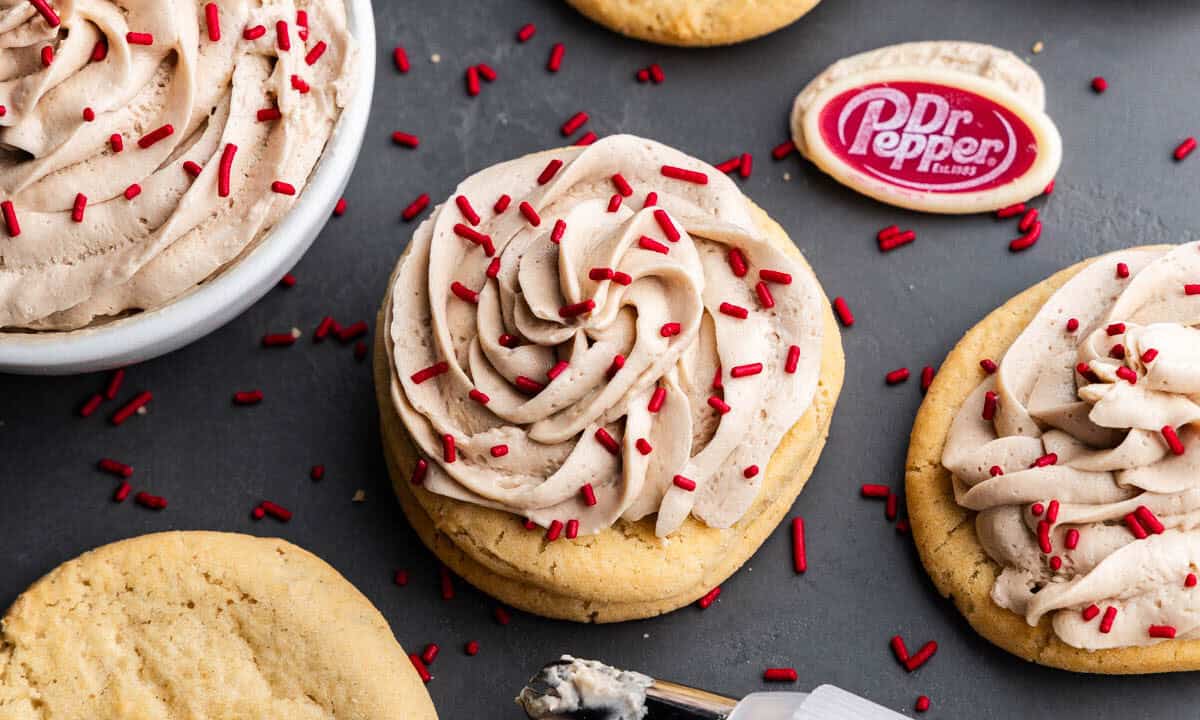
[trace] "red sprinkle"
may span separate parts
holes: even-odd
[[[474,388],[469,391],[468,396],[473,400],[481,404],[485,405],[490,402],[490,396],[475,388]]]
[[[676,322],[670,322],[662,325],[660,329],[660,335],[663,337],[672,337],[678,335],[681,331],[681,324]]]
[[[245,28],[243,32],[243,38],[249,40],[255,40],[262,37],[266,32],[266,28],[260,24],[256,26]]]
[[[620,194],[613,194],[610,198],[607,208],[607,211],[611,213],[618,211],[622,202],[622,198]]]
[[[408,73],[410,69],[410,63],[405,50],[402,46],[396,46],[393,51],[393,57],[394,63],[398,71],[402,73]]]
[[[915,239],[916,235],[914,231],[908,230],[909,231],[899,232],[886,238],[879,239],[878,244],[881,252],[889,252],[899,247],[912,243]]]
[[[662,254],[669,254],[669,248],[665,245],[644,235],[638,239],[638,245],[641,249]]]
[[[434,643],[431,643],[426,645],[421,655],[421,660],[427,665],[433,663],[439,654],[440,649],[438,645]]]
[[[1197,140],[1193,137],[1187,137],[1174,150],[1173,155],[1176,161],[1181,161],[1193,152],[1197,145]]]
[[[414,485],[422,485],[428,470],[428,462],[422,458],[417,461],[411,477],[411,483]]]
[[[661,67],[658,63],[653,63],[648,68],[651,80],[656,84],[660,84],[665,80],[665,75]]]
[[[1129,513],[1123,518],[1127,527],[1134,536],[1138,539],[1145,539],[1149,535],[1141,524],[1135,513]]]
[[[914,710],[917,712],[925,712],[929,710],[931,705],[930,699],[925,695],[920,695],[917,699],[914,705]]]
[[[935,375],[934,369],[930,366],[924,366],[921,372],[920,384],[922,392],[927,391],[931,385]]]
[[[334,216],[340,217],[345,214],[347,207],[347,202],[344,197],[340,197],[337,201],[334,208],[333,213]]]
[[[103,401],[105,399],[100,393],[94,394],[80,406],[78,413],[80,417],[88,417],[93,414]]]
[[[1031,467],[1036,468],[1051,466],[1055,465],[1057,463],[1058,457],[1056,453],[1048,453],[1035,460]]]
[[[422,193],[413,201],[408,205],[402,213],[402,219],[406,221],[411,221],[427,208],[430,202],[428,194]]]
[[[546,374],[551,381],[555,379],[569,368],[569,363],[566,361],[558,361]]]
[[[284,51],[289,51],[291,47],[290,37],[287,22],[279,19],[276,24],[276,37],[278,48]]]
[[[555,519],[551,523],[545,536],[545,540],[552,542],[558,540],[564,527],[562,521]]]
[[[449,363],[445,361],[441,361],[414,373],[410,376],[413,383],[419,384],[445,373],[449,370]]]
[[[1179,438],[1175,428],[1169,425],[1165,425],[1161,430],[1163,436],[1173,454],[1179,456],[1185,454],[1185,448]]]
[[[427,667],[418,655],[414,653],[410,653],[409,658],[418,675],[423,682],[427,684],[433,679]]]
[[[1079,326],[1079,320],[1076,318],[1069,318],[1066,324],[1066,330],[1069,332],[1074,332],[1078,330]]]
[[[60,25],[61,21],[59,17],[51,7],[43,0],[30,0],[31,3],[44,19],[47,24],[52,28],[56,28]]]
[[[620,173],[616,173],[611,178],[611,180],[618,193],[623,197],[629,197],[633,195],[633,190],[628,182]]]
[[[1186,295],[1191,296],[1200,294],[1200,284],[1185,284],[1184,289]]]
[[[252,405],[257,404],[262,401],[264,396],[261,390],[255,389],[255,390],[235,392],[233,396],[233,403],[237,405]]]
[[[480,90],[480,80],[477,66],[471,66],[466,71],[465,78],[467,94],[471,97],[479,96]]]
[[[288,522],[292,518],[293,513],[285,508],[271,501],[264,500],[260,505],[266,514],[282,522]]]
[[[891,639],[889,643],[893,653],[897,659],[902,664],[906,664],[910,658],[903,638],[899,635],[894,635]]]
[[[981,368],[988,374],[994,374],[998,368],[997,364],[989,358],[985,358],[979,362]]]
[[[566,49],[562,43],[556,43],[552,46],[547,65],[547,71],[557,73],[561,67],[563,58]]]
[[[753,363],[744,365],[734,366],[730,371],[731,377],[736,378],[746,377],[759,374],[763,369],[763,363]]]
[[[160,496],[156,496],[145,492],[138,492],[134,498],[136,503],[149,509],[158,510],[166,509],[168,503],[166,499]]]
[[[613,455],[618,455],[620,451],[620,447],[617,442],[605,428],[602,427],[597,429],[594,435],[598,442]]]
[[[655,390],[648,404],[647,408],[649,412],[656,413],[661,409],[665,401],[667,393],[666,388],[659,386]]]
[[[732,271],[736,277],[744,277],[748,272],[748,267],[746,259],[740,248],[732,247],[728,250],[727,259]]]
[[[696,482],[682,475],[676,474],[673,478],[673,483],[676,487],[689,492],[693,492],[696,487]]]
[[[124,196],[127,200],[131,200],[140,195],[142,190],[140,185],[136,183],[133,183],[124,190]]]
[[[1101,76],[1095,76],[1091,82],[1091,87],[1096,94],[1101,94],[1107,90],[1108,86],[1107,80]]]
[[[739,168],[741,163],[741,159],[740,155],[736,155],[721,163],[714,165],[715,169],[723,173],[728,173]]]
[[[120,425],[130,418],[141,408],[151,401],[153,396],[149,391],[144,391],[138,394],[125,405],[120,408],[111,416],[110,421],[113,425]]]
[[[589,313],[595,308],[596,304],[594,300],[590,298],[584,301],[567,305],[560,308],[559,313],[560,317],[565,318],[570,318]]]
[[[133,472],[133,468],[127,464],[108,458],[103,458],[98,461],[97,465],[100,470],[126,479],[132,476]]]
[[[219,13],[219,7],[214,3],[210,2],[205,5],[205,13],[207,30],[208,36],[210,41],[215,42],[219,41],[221,37],[221,33]]]
[[[875,499],[886,498],[892,494],[890,489],[887,485],[867,483],[861,486],[860,491],[863,497]]]
[[[301,94],[307,94],[310,90],[310,85],[302,78],[299,75],[293,74],[290,79],[291,86]]]
[[[443,435],[442,439],[443,451],[443,458],[446,463],[452,463],[456,461],[457,456],[455,438],[449,433]]]
[[[993,391],[986,391],[982,414],[982,418],[986,421],[993,421],[998,403],[998,395]]]
[[[589,116],[587,112],[579,111],[570,117],[560,128],[561,135],[565,137],[571,135],[588,122]]]
[[[661,174],[666,177],[696,184],[704,185],[708,183],[708,176],[704,173],[664,164],[661,168]]]
[[[480,647],[480,642],[472,640],[466,643],[464,647],[464,651],[466,655],[470,656],[474,656],[478,654]]]
[[[293,345],[297,338],[290,332],[288,333],[269,333],[264,335],[261,340],[262,347],[284,347]]]
[[[885,382],[889,385],[893,385],[902,383],[908,380],[910,376],[910,372],[908,368],[902,367],[889,372],[885,376]]]
[[[587,146],[593,143],[598,138],[594,132],[588,131],[573,144],[576,146]]]
[[[535,209],[526,201],[522,201],[519,206],[519,210],[521,213],[532,226],[537,227],[542,223],[539,215]]]
[[[844,298],[839,296],[835,298],[833,305],[834,310],[843,326],[849,327],[854,325],[855,319],[853,314]]]
[[[508,445],[504,444],[497,444],[499,445],[492,446],[489,451],[492,457],[499,458],[507,455],[509,451]]]
[[[527,23],[520,28],[517,33],[517,39],[519,43],[524,43],[531,39],[536,34],[536,26],[531,23]]]
[[[1134,513],[1142,527],[1143,527],[1151,534],[1162,534],[1166,528],[1163,525],[1148,507],[1141,505],[1136,508]]]
[[[1106,634],[1110,632],[1118,610],[1114,607],[1108,606],[1105,611],[1099,627],[1100,632]]]
[[[1046,554],[1050,554],[1053,550],[1050,537],[1050,523],[1045,520],[1040,520],[1037,525],[1037,536],[1039,547],[1042,553]]]
[[[1068,530],[1065,536],[1065,547],[1071,551],[1077,547],[1080,535],[1078,530],[1072,528]]]
[[[732,408],[720,398],[714,395],[708,398],[708,405],[718,412],[718,413],[723,415],[728,413]]]
[[[1151,348],[1144,351],[1140,357],[1141,362],[1146,364],[1152,363],[1158,355],[1158,350]]]
[[[319,481],[323,479],[325,475],[325,466],[322,464],[311,466],[310,471],[310,478],[314,481]]]
[[[81,193],[77,193],[73,204],[72,215],[72,220],[77,223],[82,222],[87,204],[87,196]]]
[[[619,271],[614,272],[612,281],[620,285],[627,286],[631,284],[632,278],[629,274]]]
[[[1032,228],[1034,224],[1038,219],[1039,213],[1036,208],[1031,208],[1024,214],[1018,224],[1018,230],[1023,233],[1029,232]]]
[[[753,158],[751,154],[747,153],[743,153],[740,157],[739,169],[739,176],[743,179],[747,179],[752,175],[753,162]]]
[[[936,641],[930,641],[925,644],[905,662],[905,667],[908,672],[913,672],[927,662],[936,652],[938,648]]]
[[[113,497],[113,501],[117,503],[125,502],[132,490],[132,486],[126,481],[122,481],[114,493]]]
[[[278,194],[293,196],[296,194],[295,188],[292,184],[282,181],[272,181],[271,187],[272,191]]]
[[[653,213],[655,220],[664,233],[667,239],[671,242],[676,242],[681,238],[681,234],[666,211],[662,209],[655,209]]]
[[[219,165],[218,186],[218,193],[220,197],[229,197],[231,189],[231,176],[233,161],[238,149],[237,145],[231,143],[227,143],[223,150]]]
[[[1082,611],[1082,616],[1085,621],[1090,621],[1100,614],[1100,609],[1095,604],[1091,604]]]
[[[1197,586],[1197,578],[1196,574],[1192,573],[1188,573],[1185,578],[1184,585],[1189,588]]]
[[[805,541],[804,524],[802,517],[794,517],[792,521],[791,536],[792,534],[793,567],[795,573],[802,574],[806,572],[807,568],[806,545]]]
[[[54,59],[54,48],[48,45],[41,48],[40,54],[42,65],[45,67],[50,67]]]
[[[1046,520],[1052,524],[1056,523],[1060,506],[1059,500],[1053,499],[1048,504],[1046,512]]]
[[[886,499],[885,510],[885,516],[890,521],[895,520],[898,512],[898,496],[890,492]]]
[[[578,536],[579,522],[577,519],[569,519],[566,524],[565,535],[566,539],[574,539]]]
[[[795,151],[796,147],[793,140],[789,139],[774,147],[771,152],[773,158],[778,161],[784,159]]]
[[[719,311],[723,314],[740,319],[746,319],[748,316],[748,311],[746,308],[727,302],[722,302],[719,307]]]
[[[1044,187],[1042,194],[1045,195],[1050,195],[1053,193],[1055,186],[1055,180],[1053,179]]]
[[[513,381],[517,388],[526,393],[531,394],[535,394],[545,389],[543,384],[526,376],[518,375]]]
[[[581,487],[581,493],[587,506],[595,506],[597,502],[593,486],[589,483],[586,484]]]
[[[1121,366],[1116,369],[1115,374],[1120,378],[1125,380],[1131,384],[1136,384],[1137,380],[1137,376],[1136,372],[1126,366]]]
[[[790,374],[794,374],[796,371],[800,357],[800,348],[796,345],[789,346],[785,364],[785,371]]]
[[[1020,237],[1010,241],[1009,248],[1011,252],[1019,252],[1028,249],[1037,243],[1040,237],[1043,224],[1039,221],[1035,221],[1031,229]]]
[[[720,587],[715,587],[703,596],[697,601],[697,604],[700,609],[708,609],[719,597],[721,593]]]
[[[657,205],[657,201],[658,197],[656,192],[652,191],[647,193],[643,204],[643,208],[650,207]]]
[[[796,670],[792,668],[769,668],[763,671],[763,680],[766,682],[795,682],[798,678],[798,674]]]
[[[109,142],[111,150],[115,153],[119,153],[123,151],[124,147],[123,137],[119,134],[115,133],[109,137]]]
[[[1014,217],[1023,213],[1026,211],[1026,205],[1023,203],[1017,203],[997,210],[995,214],[997,218],[1004,219]]]
[[[772,294],[769,288],[764,281],[759,281],[755,286],[755,292],[762,308],[769,309],[775,307],[775,302]]]
[[[758,475],[759,471],[759,467],[756,465],[751,465],[746,467],[743,471],[743,478],[750,479]]]
[[[102,38],[96,42],[91,53],[90,60],[93,62],[101,62],[106,58],[108,51],[108,46],[106,40]]]
[[[391,136],[394,143],[410,148],[417,148],[419,145],[419,136],[401,131],[394,131]],[[259,120],[263,119],[261,116],[261,110]]]
[[[149,46],[153,44],[154,40],[153,35],[149,33],[137,32],[127,32],[126,39],[129,44]]]
[[[549,182],[563,165],[563,160],[555,158],[549,161],[537,179],[538,185],[544,185]]]
[[[501,267],[500,258],[496,256],[490,263],[485,273],[488,278],[495,279],[499,274]],[[493,251],[489,243],[485,247],[485,251]]]
[[[159,141],[166,138],[174,133],[174,127],[170,124],[166,124],[147,134],[138,140],[139,147],[145,149],[150,147]]]
[[[1149,636],[1152,638],[1173,639],[1176,635],[1176,627],[1165,625],[1151,625],[1148,630]]]
[[[307,65],[312,66],[317,62],[327,49],[327,45],[324,41],[320,41],[311,48],[305,57],[305,61]]]
[[[190,176],[195,177],[199,176],[204,168],[197,163],[191,160],[183,162],[183,168]]]
[[[1118,262],[1116,268],[1116,277],[1123,279],[1130,277],[1130,272],[1129,268],[1127,264],[1123,262]]]

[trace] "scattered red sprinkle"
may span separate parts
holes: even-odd
[[[509,206],[511,199],[507,194],[502,194],[497,200],[493,207],[494,212],[497,214],[503,213]]]
[[[626,286],[630,285],[632,281],[632,277],[627,273],[619,271],[614,272],[612,281],[620,285]]]
[[[409,148],[417,148],[419,145],[419,136],[401,131],[394,131],[391,136],[394,143]],[[260,115],[260,120],[262,119]]]
[[[527,23],[520,28],[517,33],[517,39],[519,43],[524,43],[531,39],[536,34],[536,26],[531,23]]]
[[[488,278],[495,279],[499,274],[501,267],[500,257],[495,257],[490,263],[485,273]],[[485,251],[491,251],[490,243],[485,247]]]
[[[655,209],[653,213],[656,222],[664,233],[667,239],[671,242],[676,242],[681,238],[681,234],[669,215],[664,209]]]
[[[238,149],[237,145],[228,142],[224,147],[219,164],[218,185],[218,193],[219,197],[229,197],[231,190],[231,175],[233,162]]]
[[[1101,76],[1095,76],[1091,82],[1091,87],[1094,92],[1098,94],[1101,94],[1107,90],[1108,86],[1107,80]]]
[[[566,524],[565,537],[568,539],[574,539],[578,536],[579,522],[577,519],[569,519]]]
[[[124,147],[123,137],[119,134],[115,133],[109,137],[109,142],[112,152],[119,153],[123,151]]]
[[[569,363],[566,361],[558,361],[547,373],[548,377],[551,381],[555,379],[569,368]]]
[[[1114,607],[1110,606],[1106,608],[1100,624],[1100,632],[1106,634],[1110,632],[1118,610]]]
[[[746,377],[759,374],[763,369],[763,363],[751,363],[732,367],[730,373],[731,377],[736,378]]]
[[[751,154],[747,153],[742,153],[739,159],[739,167],[738,165],[739,176],[743,179],[747,179],[751,176],[753,165],[753,158]]]
[[[744,277],[748,272],[748,265],[745,257],[740,248],[732,247],[728,250],[727,259],[733,273],[736,277]]]
[[[166,499],[160,496],[153,495],[146,492],[138,492],[134,498],[136,503],[143,507],[154,510],[161,510],[166,508],[168,503]]]
[[[443,460],[447,463],[455,463],[457,455],[455,439],[452,434],[447,433],[442,436],[443,456]]]
[[[271,187],[272,191],[278,194],[293,196],[296,194],[296,189],[292,184],[282,181],[272,181]]]
[[[1184,585],[1189,588],[1197,586],[1197,578],[1196,574],[1192,573],[1188,573],[1185,578]]]
[[[452,293],[459,298],[467,302],[474,304],[478,304],[478,292],[467,287],[460,282],[454,280],[450,287]]]
[[[653,63],[648,68],[651,80],[656,84],[661,84],[665,78],[665,74],[661,67],[658,63]]]
[[[80,417],[88,417],[93,414],[103,401],[104,399],[102,395],[98,393],[94,394],[80,406],[78,413]]]
[[[466,643],[464,647],[464,651],[466,655],[471,656],[475,656],[479,653],[480,646],[479,642],[473,640]]]
[[[590,298],[584,301],[567,305],[560,308],[559,313],[560,317],[565,318],[570,318],[589,313],[594,309],[596,304],[594,300]]]
[[[87,196],[81,193],[77,193],[73,204],[72,215],[72,220],[77,223],[82,222],[87,204]]]
[[[1042,456],[1041,456],[1034,461],[1031,467],[1038,468],[1052,466],[1057,463],[1058,457],[1056,453],[1048,453]]]
[[[1053,193],[1055,186],[1055,180],[1053,179],[1044,187],[1042,194],[1045,195],[1050,195]]]
[[[558,540],[561,535],[564,525],[560,520],[555,519],[551,523],[544,538],[550,542]]]
[[[255,389],[256,390],[234,392],[233,401],[235,405],[252,405],[257,404],[262,401],[264,396],[261,390]]]
[[[908,672],[913,672],[927,662],[936,652],[938,648],[936,641],[930,641],[926,643],[904,663],[905,667]]]
[[[127,479],[133,475],[133,468],[127,464],[108,458],[103,458],[98,461],[97,466],[100,470],[119,477]]]
[[[307,65],[312,66],[317,62],[327,49],[327,44],[323,41],[318,41],[309,51],[305,57],[305,61]]]
[[[1145,539],[1149,535],[1139,521],[1135,513],[1128,513],[1123,519],[1127,527],[1134,536],[1138,539]]]
[[[666,177],[696,184],[704,185],[708,183],[708,176],[704,173],[664,164],[661,168],[661,174]]]
[[[40,54],[42,65],[45,67],[50,67],[54,59],[54,48],[48,45],[41,48]]]
[[[439,565],[439,581],[441,596],[446,601],[453,599],[455,596],[455,591],[453,583],[453,578],[449,568],[444,565]]]
[[[1031,229],[1026,233],[1010,242],[1009,246],[1010,252],[1019,252],[1028,249],[1037,243],[1040,237],[1043,224],[1039,221],[1035,221]]]
[[[289,522],[293,515],[291,511],[271,501],[265,500],[258,506],[268,515],[282,522]]]
[[[607,211],[611,213],[619,210],[622,202],[622,198],[620,194],[613,194],[610,198],[607,208]]]
[[[772,294],[767,284],[763,281],[759,281],[755,286],[755,292],[762,308],[769,309],[775,307],[775,302]]]
[[[652,445],[644,438],[640,438],[635,441],[635,448],[643,455],[649,455],[653,449]]]
[[[888,385],[893,385],[902,383],[908,380],[910,376],[910,372],[908,368],[902,367],[889,372],[885,376],[885,380]]]
[[[1181,161],[1189,155],[1196,148],[1197,142],[1194,137],[1187,137],[1174,150],[1173,155],[1176,161]]]
[[[713,166],[720,172],[728,173],[739,168],[741,163],[741,159],[740,155],[735,155],[729,159]]]
[[[468,96],[473,97],[478,96],[480,92],[480,80],[477,66],[472,66],[466,69],[465,76],[466,89]]]
[[[800,357],[800,346],[792,345],[789,347],[785,363],[785,371],[790,374],[795,373],[797,368]]]
[[[140,195],[142,190],[140,185],[136,183],[133,183],[124,190],[124,196],[127,200],[131,200]]]
[[[1200,284],[1185,284],[1184,289],[1186,295],[1191,296],[1200,294]]]
[[[597,503],[595,492],[593,486],[589,482],[581,487],[581,493],[587,506],[595,506]]]
[[[696,482],[682,475],[675,474],[672,481],[675,486],[685,491],[692,492],[696,489]]]
[[[925,712],[929,710],[931,705],[930,699],[925,695],[920,695],[917,699],[914,705],[914,710],[917,712]]]
[[[613,455],[618,455],[620,452],[620,447],[617,442],[605,428],[602,427],[597,429],[594,435],[598,442]]]
[[[126,39],[129,44],[150,46],[154,41],[153,35],[149,33],[137,32],[127,32]]]
[[[205,12],[207,32],[210,41],[217,42],[220,40],[221,36],[219,9],[215,3],[210,2],[205,5]]]
[[[576,146],[587,146],[593,143],[598,138],[594,132],[588,131],[573,144]]]
[[[420,657],[423,663],[427,665],[432,664],[436,659],[439,653],[440,649],[438,645],[434,643],[430,643],[425,646]]]
[[[310,91],[310,87],[308,83],[298,75],[293,74],[290,79],[291,86],[301,94],[305,94]]]
[[[898,496],[894,493],[889,493],[886,499],[885,510],[885,516],[890,521],[895,520],[898,512]]]
[[[541,222],[540,216],[534,208],[526,201],[522,201],[519,206],[519,210],[521,213],[532,226],[536,227],[540,226]]]
[[[723,415],[730,412],[731,408],[724,400],[714,395],[709,397],[707,401],[708,405],[718,412],[718,413]]]
[[[997,371],[998,367],[994,360],[986,358],[979,362],[981,368],[988,374],[993,374]]]
[[[1077,547],[1080,535],[1079,531],[1073,528],[1068,530],[1065,536],[1065,547],[1071,551]]]
[[[700,609],[708,609],[719,597],[721,593],[720,587],[715,587],[703,596],[697,601],[697,604]]]
[[[402,213],[402,219],[406,221],[411,221],[427,208],[430,202],[428,194],[422,193],[413,201],[408,205]]]
[[[1056,523],[1060,506],[1059,501],[1055,499],[1049,502],[1046,512],[1046,521],[1052,524]],[[1056,455],[1054,460],[1057,460]]]
[[[900,635],[894,635],[890,640],[889,644],[894,655],[901,664],[906,664],[909,659],[909,654],[904,641]]]
[[[190,176],[195,177],[199,176],[203,172],[203,167],[193,161],[190,160],[183,163],[183,168]]]
[[[325,467],[322,463],[317,465],[313,465],[310,469],[310,478],[314,481],[319,481],[323,479],[325,475]]]
[[[1176,627],[1165,625],[1151,625],[1148,629],[1148,633],[1151,638],[1172,639],[1176,637]]]
[[[792,668],[769,668],[763,671],[763,678],[764,682],[795,682],[798,678],[798,674],[796,670]]]
[[[854,325],[855,319],[853,314],[844,298],[839,296],[835,298],[833,305],[834,310],[843,326],[849,327]]]
[[[993,421],[998,403],[998,396],[996,392],[992,391],[985,392],[985,398],[981,417],[986,421]]]
[[[1147,506],[1141,505],[1136,508],[1134,513],[1142,527],[1146,529],[1149,534],[1162,534],[1165,530],[1164,526]]]
[[[660,411],[665,401],[667,392],[664,387],[658,386],[655,390],[648,404],[647,408],[649,412],[656,413]]]
[[[747,319],[749,311],[745,308],[728,302],[722,302],[719,307],[719,310],[722,314],[740,319]]]
[[[647,193],[643,204],[643,208],[655,206],[657,203],[657,199],[658,197],[656,192],[652,191]]]
[[[114,492],[113,501],[117,503],[121,503],[125,501],[132,491],[132,487],[128,481],[122,481]]]
[[[415,384],[420,384],[428,380],[443,374],[449,370],[449,363],[445,361],[441,361],[413,373],[410,377]]]
[[[860,489],[861,493],[864,498],[880,499],[889,497],[892,493],[889,487],[885,485],[868,483],[862,485]]]
[[[773,158],[778,161],[784,159],[795,151],[796,147],[793,140],[789,139],[772,148],[774,149],[771,152]]]
[[[1082,611],[1082,616],[1085,621],[1090,621],[1100,614],[1100,609],[1095,604],[1091,604]]]
[[[256,40],[266,34],[266,28],[260,24],[256,26],[245,28],[243,32],[243,38],[249,40]]]
[[[1040,550],[1044,554],[1050,554],[1053,550],[1050,537],[1050,523],[1045,520],[1040,520],[1037,525],[1037,537]]]
[[[1023,213],[1026,211],[1026,205],[1023,203],[1017,203],[997,210],[995,214],[997,218],[1004,219],[1014,217]]]
[[[106,40],[102,38],[96,42],[91,53],[90,60],[93,62],[101,62],[106,58],[108,51],[108,46]]]
[[[1121,366],[1116,369],[1115,374],[1120,378],[1125,380],[1131,384],[1136,384],[1137,380],[1137,376],[1136,372],[1126,366]]]
[[[291,332],[286,333],[269,333],[264,335],[261,340],[262,347],[284,347],[293,345],[297,339]]]
[[[411,478],[411,483],[414,485],[422,485],[428,470],[428,462],[422,458],[416,462]]]
[[[589,114],[584,111],[578,111],[562,124],[560,129],[561,135],[565,137],[571,135],[586,124],[589,119]]]
[[[481,391],[473,387],[468,393],[468,396],[473,400],[481,404],[485,405],[490,402],[490,397]]]
[[[1079,320],[1076,318],[1069,318],[1066,324],[1066,330],[1069,332],[1074,332],[1078,330],[1079,324]]]
[[[1018,230],[1023,233],[1029,232],[1037,221],[1039,214],[1038,210],[1035,208],[1031,208],[1024,214],[1018,224]]]
[[[342,197],[337,200],[332,214],[337,217],[341,217],[345,214],[347,207],[347,203],[346,198]]]
[[[408,73],[410,69],[410,63],[405,49],[401,46],[396,46],[393,50],[393,57],[394,63],[398,71],[402,73]]]
[[[751,465],[746,467],[743,471],[743,478],[750,479],[758,475],[759,471],[759,467],[756,465]]]
[[[350,325],[342,328],[336,328],[334,331],[338,338],[343,343],[347,343],[360,337],[368,332],[369,327],[366,321],[358,321]]]
[[[151,401],[153,396],[149,391],[143,391],[138,394],[125,405],[120,408],[111,416],[110,421],[113,425],[120,425],[130,418],[141,408]]]
[[[669,248],[665,245],[644,235],[638,239],[638,245],[641,249],[662,254],[669,254]]]
[[[1179,456],[1185,454],[1185,448],[1179,438],[1175,428],[1170,425],[1166,425],[1160,430],[1163,436],[1173,454]]]
[[[920,385],[922,392],[927,391],[931,385],[935,375],[934,369],[930,366],[926,366],[922,368],[920,381]]]
[[[556,43],[552,46],[547,65],[547,70],[554,73],[558,72],[561,67],[562,62],[565,51],[565,46],[561,43]]]
[[[278,48],[283,51],[290,51],[291,46],[289,30],[286,21],[280,20],[276,22],[276,38]]]
[[[159,141],[166,138],[174,133],[174,127],[170,124],[166,124],[147,134],[138,140],[139,147],[145,149],[150,147]]]
[[[629,197],[633,195],[633,190],[628,182],[620,173],[616,173],[611,178],[612,183],[621,197]]]
[[[60,18],[50,6],[43,0],[30,0],[31,3],[51,28],[55,28],[59,26],[61,22]]]
[[[660,329],[660,335],[663,337],[672,337],[678,335],[681,331],[681,324],[676,322],[670,322],[662,325]]]
[[[427,684],[433,679],[427,667],[418,655],[414,653],[410,653],[409,656],[410,661],[417,672],[421,680]]]
[[[889,252],[895,249],[913,242],[916,236],[915,232],[911,230],[901,232],[897,232],[886,237],[882,237],[878,239],[878,245],[881,252]]]

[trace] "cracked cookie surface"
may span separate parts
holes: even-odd
[[[363,595],[323,560],[283,540],[213,532],[170,532],[132,538],[95,549],[56,568],[19,596],[0,624],[0,720],[92,720],[112,718],[159,720],[190,718],[394,719],[433,720],[437,717],[425,689],[383,617]]]

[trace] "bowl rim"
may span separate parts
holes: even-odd
[[[0,372],[41,375],[63,375],[112,369],[148,360],[169,353],[210,333],[235,318],[275,287],[284,274],[300,260],[327,223],[354,169],[365,134],[372,103],[376,65],[376,34],[371,0],[345,0],[348,29],[357,42],[356,85],[353,96],[340,115],[325,148],[297,202],[245,257],[163,306],[100,325],[63,332],[27,333],[0,333]]]

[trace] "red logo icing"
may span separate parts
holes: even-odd
[[[839,94],[823,107],[818,121],[823,142],[839,160],[855,170],[902,188],[932,193],[976,192],[1003,186],[1023,176],[1034,164],[1039,153],[1034,133],[1024,121],[1004,105],[962,88],[933,83],[900,81],[865,85]]]

